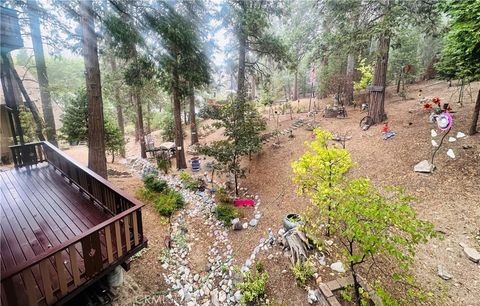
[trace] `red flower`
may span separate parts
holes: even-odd
[[[423,107],[425,110],[429,110],[432,109],[432,104],[428,103],[425,103],[423,106]]]
[[[441,102],[440,98],[436,97],[432,99],[432,102],[438,105],[439,107],[440,105],[440,100]]]

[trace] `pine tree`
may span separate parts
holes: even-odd
[[[86,89],[88,101],[88,144],[89,150],[88,167],[104,178],[107,178],[107,170],[105,154],[105,143],[103,105],[101,86],[99,62],[98,57],[97,37],[95,32],[94,15],[91,0],[80,0],[80,10],[82,33],[82,39],[83,53],[85,65],[86,77]]]

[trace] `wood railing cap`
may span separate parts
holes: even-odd
[[[144,204],[132,197],[128,195],[121,190],[110,182],[96,173],[90,169],[81,164],[50,143],[46,141],[41,141],[43,142],[39,142],[53,150],[57,153],[61,155],[76,166],[84,171],[88,174],[96,179],[129,201],[136,205],[144,206]]]

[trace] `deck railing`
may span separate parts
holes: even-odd
[[[16,168],[46,161],[56,168],[68,181],[76,186],[96,203],[113,214],[112,218],[90,229],[78,236],[50,249],[46,252],[28,260],[23,264],[7,271],[1,277],[2,286],[10,306],[23,304],[22,300],[29,305],[50,305],[66,299],[70,295],[74,294],[130,257],[146,245],[146,240],[143,234],[141,212],[142,204],[134,199],[127,196],[103,178],[70,158],[61,151],[47,142],[40,142],[17,146],[13,146],[12,151]]]

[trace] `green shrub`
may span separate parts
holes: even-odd
[[[177,209],[183,208],[185,206],[185,202],[182,195],[178,192],[174,190],[170,190],[168,194],[169,194],[169,196],[175,200],[175,204]]]
[[[231,224],[231,221],[237,217],[237,211],[235,207],[233,205],[229,204],[218,204],[215,208],[214,213],[217,219],[221,221],[227,226]]]
[[[263,261],[260,260],[255,263],[255,268],[257,272],[264,272],[264,265]]]
[[[157,165],[158,169],[163,171],[167,175],[171,167],[171,164],[170,159],[162,157],[163,156],[158,156],[156,160],[157,161]]]
[[[154,206],[158,213],[162,215],[167,217],[171,216],[176,209],[182,208],[185,204],[184,200],[181,194],[173,190],[167,190],[167,191],[159,195],[155,201]]]
[[[243,282],[237,285],[238,289],[242,292],[242,298],[239,302],[243,305],[247,304],[260,304],[262,298],[265,296],[266,286],[269,276],[267,272],[261,273],[255,273],[247,272],[243,274],[244,278]]]
[[[312,278],[316,270],[314,265],[311,261],[310,258],[302,263],[298,262],[290,268],[296,280],[298,285],[303,286],[305,286],[306,282]]]
[[[220,106],[212,105],[206,105],[200,109],[199,112],[198,116],[203,119],[219,119],[220,117],[221,112],[221,108]]]
[[[147,202],[151,203],[155,201],[155,200],[158,196],[158,193],[152,191],[147,189],[148,188],[143,187],[143,188],[138,189],[136,193],[136,197],[141,200]]]
[[[199,188],[199,184],[191,175],[184,171],[181,171],[179,175],[180,179],[182,182],[185,188],[186,188],[193,191],[197,190]]]
[[[148,175],[144,178],[144,182],[145,188],[151,191],[155,192],[160,193],[164,191],[168,188],[168,185],[166,181],[161,179],[156,178],[154,175]]]
[[[171,216],[176,208],[175,200],[171,198],[168,194],[161,194],[156,200],[154,203],[154,206],[157,211],[160,215],[168,217]]]

